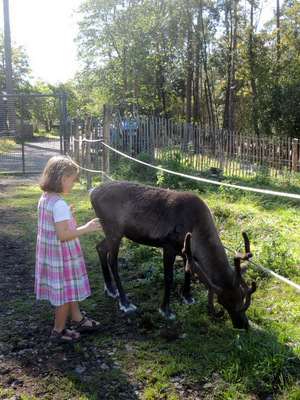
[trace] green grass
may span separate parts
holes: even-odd
[[[16,144],[15,140],[6,138],[0,138],[0,156],[2,155],[10,152],[15,148]]]
[[[278,400],[295,400],[300,398],[300,312],[299,293],[296,289],[250,265],[246,281],[256,280],[258,288],[247,313],[254,326],[247,332],[234,330],[227,314],[221,319],[214,318],[207,310],[207,292],[197,283],[193,283],[193,294],[197,303],[191,307],[181,304],[179,294],[183,280],[183,272],[178,263],[175,267],[172,295],[172,308],[177,317],[175,321],[167,321],[157,312],[163,293],[162,250],[134,244],[126,239],[122,241],[119,257],[121,261],[120,272],[125,290],[138,309],[133,316],[125,316],[118,308],[118,302],[106,297],[103,292],[103,281],[95,246],[104,235],[101,231],[80,237],[92,289],[92,298],[85,301],[82,306],[87,313],[101,320],[104,334],[92,336],[74,346],[75,365],[87,365],[89,381],[83,381],[67,362],[54,365],[53,378],[39,382],[46,388],[47,394],[42,398],[77,399],[118,399],[121,393],[127,393],[133,387],[138,387],[141,400],[154,400],[158,399],[181,400],[189,392],[189,398],[244,400],[257,400],[269,397]],[[196,188],[212,210],[223,244],[235,250],[244,246],[241,233],[244,229],[249,235],[254,261],[300,284],[299,258],[299,202],[287,199],[201,185]],[[27,243],[32,252],[28,262],[33,274],[36,219],[36,206],[41,193],[37,187],[17,186],[4,196],[1,207],[14,213],[15,223],[7,224],[5,230]],[[27,320],[30,312],[27,301],[35,306],[35,314],[28,319],[50,320],[53,311],[42,302],[37,302],[29,295],[20,293],[20,301],[7,299],[5,305],[8,311],[7,320],[12,322],[11,309],[19,319]],[[78,183],[66,200],[76,206],[75,218],[80,226],[95,216],[91,208],[87,191]],[[1,334],[1,341],[18,343],[18,331],[13,327],[10,335]],[[88,366],[88,361],[98,361],[99,367]],[[104,363],[110,367],[105,373],[99,366]],[[21,399],[32,398],[29,393],[23,393]]]

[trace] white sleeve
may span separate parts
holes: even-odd
[[[65,220],[70,220],[71,218],[70,212],[69,208],[67,204],[64,200],[58,200],[53,207],[53,215],[55,224],[57,222],[59,222]]]

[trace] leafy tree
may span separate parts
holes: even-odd
[[[36,97],[31,101],[27,112],[31,114],[31,118],[34,120],[37,127],[41,124],[46,132],[50,132],[55,124],[59,123],[58,99],[54,97]],[[41,81],[36,83],[32,89],[32,94],[50,95],[57,94],[57,90],[56,87],[50,84]]]
[[[299,136],[299,19],[299,3],[295,0],[285,0],[280,10],[265,26],[263,30],[257,32],[257,19],[261,6],[258,0],[248,0],[248,4],[235,0],[223,0],[219,2],[207,0],[87,0],[78,9],[82,16],[79,34],[77,39],[79,55],[85,64],[84,71],[77,76],[73,88],[79,100],[83,113],[99,113],[100,102],[114,104],[123,99],[138,99],[141,107],[151,113],[168,117],[174,117],[207,125],[213,130],[219,126],[236,131],[254,131],[257,136],[269,134]]]
[[[29,80],[30,78],[31,70],[29,66],[29,62],[27,54],[25,50],[22,46],[16,47],[12,46],[12,58],[13,76],[13,80],[14,92],[18,93],[26,91],[30,88]],[[5,62],[5,58],[4,51],[5,53],[4,39],[3,34],[0,34],[0,73],[2,84],[1,89],[3,94],[6,90],[6,85]]]
[[[14,93],[26,92],[30,87],[29,80],[28,82],[30,71],[28,57],[23,47],[15,47],[13,46],[11,51],[12,67],[12,75],[13,81]],[[0,87],[1,93],[6,93],[6,81],[5,56],[5,47],[4,38],[3,34],[0,34]],[[7,116],[7,108],[4,100],[1,96],[0,103],[0,131],[8,131]]]

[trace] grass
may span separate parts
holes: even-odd
[[[15,148],[16,144],[15,140],[4,137],[5,138],[0,138],[0,156],[2,155],[10,152]]]
[[[253,325],[248,332],[234,330],[228,315],[217,320],[207,311],[207,294],[203,287],[195,283],[192,290],[197,304],[189,307],[181,303],[178,296],[183,280],[183,272],[179,265],[175,266],[171,305],[177,318],[173,321],[165,320],[157,311],[163,292],[162,250],[134,244],[127,240],[123,240],[119,256],[121,261],[120,274],[129,298],[139,308],[133,316],[127,316],[119,311],[117,302],[105,296],[103,292],[103,283],[95,245],[103,235],[101,231],[80,237],[89,275],[93,297],[83,302],[84,311],[101,319],[104,333],[76,344],[72,353],[72,362],[76,365],[85,365],[88,371],[85,381],[70,365],[69,359],[71,352],[64,352],[67,361],[62,360],[54,365],[51,377],[41,382],[45,389],[44,399],[131,399],[133,390],[138,390],[140,400],[166,399],[175,400],[198,398],[203,399],[256,400],[260,399],[293,400],[300,399],[300,313],[299,292],[294,288],[250,265],[247,275],[248,283],[255,278],[258,287],[247,314]],[[242,230],[248,232],[255,261],[300,284],[299,257],[299,205],[297,201],[196,184],[196,188],[212,210],[223,244],[237,251],[242,245]],[[19,186],[11,189],[3,198],[1,207],[14,213],[16,224],[7,224],[4,230],[25,241],[32,252],[28,262],[33,274],[36,219],[35,212],[40,193],[37,187]],[[34,319],[51,319],[51,310],[43,303],[32,300],[32,294],[21,294],[19,300],[5,302],[8,311],[13,309],[19,320],[29,313],[29,308],[25,301],[33,302],[35,309]],[[94,217],[86,190],[78,183],[66,200],[76,206],[76,219],[79,226]],[[0,335],[0,340],[18,342],[17,329],[9,336]],[[30,393],[23,393],[21,399],[33,398]]]

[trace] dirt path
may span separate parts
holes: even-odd
[[[25,173],[33,173],[42,172],[47,162],[52,156],[60,154],[60,139],[44,139],[46,138],[39,139],[37,138],[35,142],[25,142],[24,147],[24,163]],[[0,158],[0,173],[4,173],[7,172],[11,173],[13,172],[18,173],[23,172],[22,144],[17,144],[16,147],[13,151],[3,155]]]

